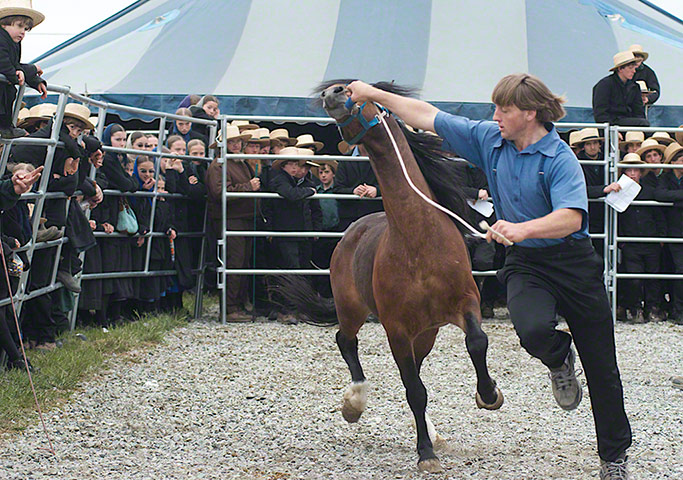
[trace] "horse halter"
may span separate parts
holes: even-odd
[[[341,137],[350,145],[355,145],[360,142],[369,129],[379,124],[381,117],[389,114],[388,110],[382,106],[376,103],[373,104],[381,111],[369,121],[361,114],[367,103],[365,102],[359,106],[356,113],[350,114],[347,119],[337,124]],[[351,139],[350,140],[346,140],[343,135],[342,128],[350,124],[356,118],[364,129]],[[346,100],[345,105],[346,109],[350,111],[355,103],[350,97]]]

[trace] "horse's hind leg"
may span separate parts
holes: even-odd
[[[496,385],[495,381],[490,377],[486,362],[486,356],[488,344],[488,340],[487,336],[482,330],[475,313],[468,312],[464,314],[466,325],[466,346],[471,359],[474,365],[477,377],[477,387],[476,402],[478,407],[493,410],[498,409],[503,403],[503,396],[501,391]]]
[[[427,391],[420,377],[419,372],[422,362],[429,350],[424,348],[419,352],[414,352],[412,342],[407,338],[401,335],[392,334],[387,331],[393,356],[399,368],[401,376],[406,392],[407,399],[414,416],[417,430],[418,469],[432,473],[444,472],[440,462],[433,450],[433,445],[429,435],[426,412],[427,400]],[[436,330],[421,335],[420,342],[426,341],[429,346],[433,345],[436,334]],[[424,338],[428,334],[432,338]]]

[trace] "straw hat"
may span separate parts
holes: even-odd
[[[675,132],[675,136],[676,142],[682,145],[683,145],[683,131],[681,132]],[[683,128],[683,125],[681,125],[677,128]]]
[[[577,146],[577,141],[580,141],[581,136],[581,132],[579,131],[573,131],[569,133],[569,140],[568,144],[572,147],[573,147]]]
[[[619,142],[619,147],[624,147],[627,145],[635,143],[642,143],[644,140],[644,133],[639,131],[628,131],[625,136],[625,140]]]
[[[242,134],[237,126],[229,125],[226,128],[226,141],[235,139],[239,139],[245,141],[252,137],[250,133]],[[216,148],[217,144],[222,142],[222,132],[220,129],[214,142],[209,145],[209,148]]]
[[[640,156],[638,154],[634,153],[628,153],[619,161],[619,163],[634,164],[646,164],[646,162],[642,160]]]
[[[98,116],[91,116],[89,119],[90,123],[96,128],[99,121],[99,120]]]
[[[629,47],[628,51],[631,51],[634,55],[638,55],[643,57],[643,61],[648,60],[646,59],[650,56],[649,55],[646,51],[645,53],[642,46],[637,44],[634,44]]]
[[[49,103],[42,103],[33,106],[28,110],[28,114],[25,118],[21,119],[23,125],[29,125],[37,121],[49,120],[53,117],[56,111],[57,105]]]
[[[33,25],[34,27],[43,22],[45,18],[45,15],[37,11],[32,8],[32,0],[0,0],[0,18],[2,18],[10,16],[21,15],[29,17],[33,20]]]
[[[324,144],[321,142],[315,140],[311,134],[305,134],[298,136],[296,140],[297,140],[296,147],[306,148],[309,147],[313,147],[316,152],[323,148]]]
[[[280,128],[274,130],[270,132],[270,136],[271,144],[276,140],[285,144],[285,146],[292,146],[296,144],[297,140],[294,138],[290,137],[288,131],[284,128]]]
[[[321,167],[325,165],[327,165],[336,173],[338,166],[338,162],[335,160],[321,160],[320,158],[316,158],[316,162],[317,162],[319,167]]]
[[[675,142],[674,141],[667,132],[662,131],[660,132],[655,132],[650,138],[658,141],[658,143],[662,144],[667,145],[673,142]]]
[[[646,94],[653,93],[653,91],[649,89],[645,81],[641,80],[636,81],[636,83],[640,88],[640,90],[642,94]]]
[[[624,52],[619,52],[615,55],[613,57],[614,66],[608,70],[615,71],[620,67],[636,61],[634,54],[630,51],[622,51]]]
[[[257,143],[261,145],[270,145],[270,139],[269,132],[267,128],[258,128],[256,129],[251,129],[245,133],[249,133],[249,138],[247,140],[248,143]]]
[[[666,148],[665,146],[658,143],[656,139],[649,138],[642,143],[640,148],[635,152],[640,156],[651,150],[656,150],[663,154]]]
[[[234,120],[229,124],[232,126],[238,127],[239,131],[258,129],[259,127],[258,125],[249,123],[249,121],[243,120]]]
[[[579,131],[579,138],[575,141],[575,146],[582,146],[585,142],[594,140],[601,141],[605,140],[600,135],[597,128],[585,128]]]
[[[667,147],[664,153],[665,163],[670,163],[674,156],[680,152],[683,152],[683,146],[675,142],[674,142],[667,146]]]
[[[310,149],[304,148],[300,148],[292,146],[288,146],[290,147],[285,147],[280,151],[278,155],[293,155],[306,156],[313,155],[313,153]],[[291,160],[278,159],[273,162],[272,167],[274,169],[280,169],[283,163]],[[307,160],[301,159],[297,161],[300,167],[306,164]]]
[[[89,108],[82,104],[74,103],[70,103],[66,105],[64,112],[64,116],[76,119],[85,123],[87,129],[94,129],[95,127],[90,121],[90,117],[91,113]]]
[[[17,126],[18,126],[22,125],[25,120],[29,115],[29,109],[24,107],[25,108],[21,108],[18,114],[17,119]]]

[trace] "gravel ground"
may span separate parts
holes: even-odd
[[[0,439],[0,479],[421,479],[574,479],[597,478],[595,437],[589,402],[586,397],[576,412],[564,412],[554,404],[545,368],[522,350],[509,323],[500,319],[486,322],[484,327],[490,339],[489,368],[505,395],[505,405],[495,413],[475,408],[475,373],[465,349],[463,333],[455,327],[444,328],[422,370],[430,396],[429,412],[439,432],[450,445],[439,454],[446,473],[430,475],[417,472],[414,427],[397,370],[380,324],[366,324],[360,334],[361,360],[371,385],[367,409],[358,424],[347,425],[340,414],[341,396],[349,381],[349,373],[334,344],[334,329],[264,323],[218,325],[212,320],[197,322],[168,334],[167,343],[150,352],[129,354],[112,362],[109,370],[84,384],[67,405],[46,414],[46,423],[58,455],[55,459],[43,450],[47,443],[37,423],[23,433]],[[669,376],[683,373],[683,327],[662,323],[617,326],[617,343],[626,404],[634,432],[632,472],[635,479],[683,479],[683,392],[670,387]]]

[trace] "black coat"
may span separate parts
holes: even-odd
[[[192,123],[191,132],[194,132],[195,135],[199,135],[201,137],[196,137],[204,141],[204,142],[207,147],[212,142],[209,142],[209,127],[210,126],[196,123]],[[194,105],[189,108],[194,118],[207,120],[216,121],[216,119],[210,116],[200,107]]]
[[[658,186],[655,192],[655,200],[663,202],[674,202],[674,207],[661,207],[664,211],[667,223],[667,236],[672,237],[683,237],[683,183],[678,180],[672,170],[667,170],[660,175]]]
[[[580,164],[584,174],[587,191],[587,195],[589,199],[603,198],[607,195],[603,191],[606,186],[604,176],[604,166],[600,165],[590,165]],[[600,233],[604,232],[604,220],[605,204],[601,202],[589,202],[588,206],[589,212],[589,231],[592,233]],[[582,149],[576,157],[580,160],[595,160],[588,157]],[[601,151],[598,155],[598,159],[603,159],[604,155]]]
[[[643,237],[665,237],[667,234],[667,229],[662,207],[634,205],[630,205],[624,212],[619,214],[618,219],[618,232],[620,236]],[[655,189],[648,185],[641,185],[641,190],[633,201],[646,201],[655,199]]]
[[[282,170],[276,170],[271,179],[269,187],[274,192],[279,194],[283,199],[274,199],[272,203],[272,217],[268,220],[274,231],[302,231],[311,230],[320,231],[322,227],[322,213],[318,200],[305,200],[316,193],[312,182],[306,179],[299,185],[297,180]]]
[[[79,179],[78,175],[65,175],[64,170],[65,163],[67,158],[78,158],[82,157],[82,151],[75,140],[71,138],[67,127],[63,124],[59,133],[59,140],[65,144],[56,148],[54,155],[50,172],[43,172],[43,175],[49,175],[47,192],[61,192],[69,196],[73,195],[78,186]],[[11,151],[11,160],[16,163],[30,163],[37,167],[44,165],[47,152],[47,146],[31,145],[16,145]],[[54,225],[60,227],[64,226],[66,222],[66,199],[47,199],[42,214],[48,220],[46,226]],[[39,138],[43,139],[50,138],[52,129],[52,120],[44,127],[28,136],[32,138]]]
[[[35,89],[42,83],[47,83],[37,74],[37,67],[32,64],[24,64],[20,63],[21,55],[21,44],[13,41],[9,34],[4,28],[0,28],[0,73],[4,75],[10,83],[0,85],[0,115],[8,115],[12,113],[14,100],[16,97],[16,88],[13,86],[19,83],[19,79],[16,74],[16,70],[23,70],[27,85]]]
[[[645,82],[648,88],[655,93],[648,94],[648,105],[654,104],[660,96],[660,85],[657,77],[654,71],[650,67],[643,63],[638,68],[633,78],[633,82],[641,80]]]
[[[616,72],[601,79],[593,88],[593,112],[595,121],[599,123],[606,122],[619,125],[650,126],[646,118],[639,86],[632,80],[623,83]]]
[[[336,172],[333,193],[340,194],[353,194],[353,190],[358,186],[362,184],[366,184],[371,185],[377,188],[377,198],[381,195],[378,182],[373,169],[368,161],[346,161],[340,163]],[[383,211],[383,205],[381,201],[372,199],[364,200],[339,200],[338,207],[338,211],[340,220],[339,225],[340,230],[344,230],[353,222],[359,218],[368,214]]]

